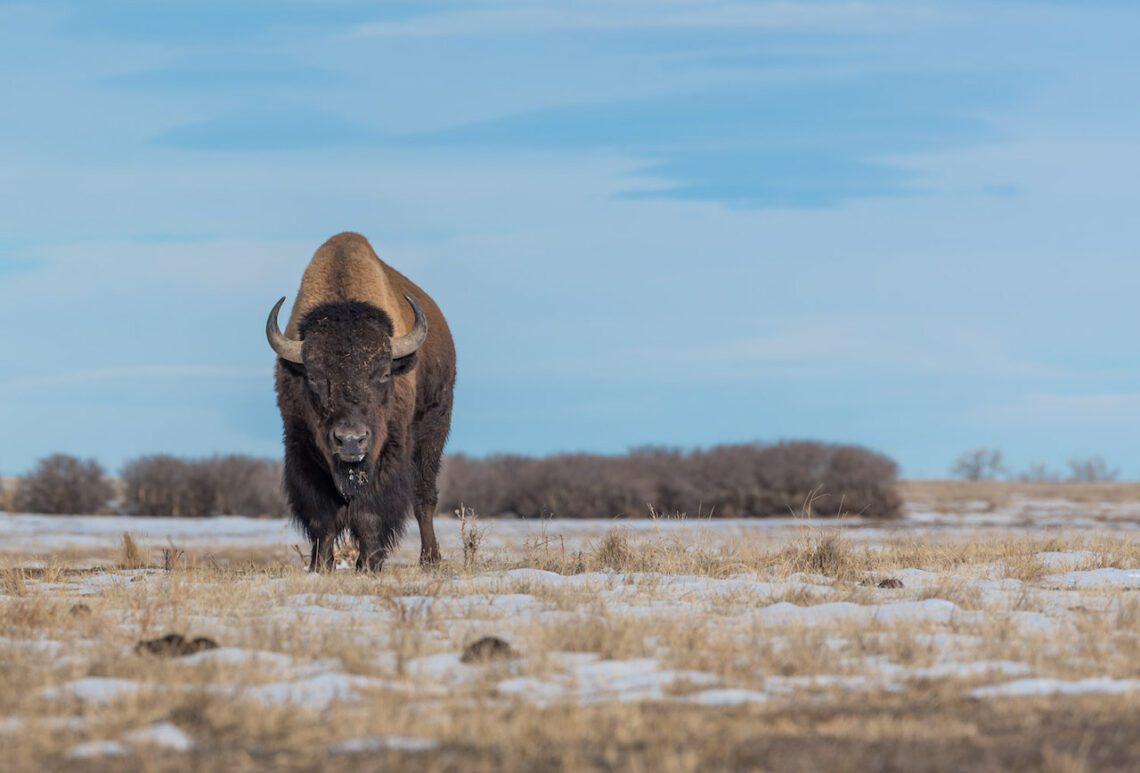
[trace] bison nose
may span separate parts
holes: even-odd
[[[347,461],[358,461],[364,456],[371,433],[366,427],[358,426],[345,426],[335,428],[332,433],[338,456]]]

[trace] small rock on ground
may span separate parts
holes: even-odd
[[[466,647],[461,658],[462,663],[480,663],[510,659],[517,656],[507,641],[495,636],[487,636],[476,641]]]
[[[220,646],[214,640],[204,637],[198,637],[190,640],[178,633],[171,633],[161,637],[149,640],[139,641],[135,649],[139,654],[146,653],[162,657],[182,657],[206,650],[218,648]]]

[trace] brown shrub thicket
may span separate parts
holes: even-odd
[[[106,477],[103,469],[95,460],[85,460],[64,454],[55,454],[38,461],[33,471],[21,479],[12,498],[13,509],[18,512],[53,514],[95,514],[106,510],[114,494],[113,486]]]
[[[121,473],[124,512],[135,515],[195,517],[218,515],[285,516],[287,509],[281,483],[282,467],[281,462],[238,455],[218,456],[202,459],[184,459],[166,455],[152,455],[138,458],[125,465]]]
[[[773,444],[728,445],[687,452],[653,447],[637,449],[625,455],[565,454],[541,458],[501,455],[478,459],[463,455],[448,456],[441,478],[440,510],[451,511],[465,505],[488,515],[511,515],[527,518],[550,517],[584,518],[686,514],[691,517],[765,517],[798,514],[811,499],[813,515],[861,514],[869,517],[892,518],[901,516],[901,500],[895,488],[897,465],[889,458],[861,447],[801,441]]]
[[[5,485],[3,478],[0,478],[0,511],[9,512],[14,509],[13,499],[14,492],[11,487]]]

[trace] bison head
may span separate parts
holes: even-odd
[[[415,353],[427,337],[427,322],[424,313],[410,296],[405,296],[415,312],[415,323],[411,333],[393,338],[393,322],[387,313],[372,304],[360,301],[327,303],[315,307],[303,316],[299,326],[300,341],[288,338],[280,331],[276,316],[285,299],[279,300],[268,316],[266,332],[271,346],[293,376],[304,379],[303,412],[315,443],[330,470],[342,496],[350,498],[370,481],[387,438],[392,396],[392,378],[410,370],[415,365]]]

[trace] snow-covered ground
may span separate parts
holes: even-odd
[[[86,517],[0,516],[0,547],[6,579],[0,597],[0,669],[19,674],[19,690],[0,693],[0,734],[8,745],[39,738],[27,760],[50,761],[191,753],[212,742],[200,719],[185,722],[189,706],[240,706],[249,717],[267,711],[317,712],[333,721],[324,746],[328,754],[434,754],[463,742],[461,712],[564,711],[651,704],[705,711],[766,710],[858,700],[929,700],[930,695],[966,704],[1092,695],[1140,701],[1140,507],[1021,501],[1005,512],[942,514],[917,510],[900,524],[809,521],[488,521],[478,553],[463,559],[456,521],[441,518],[436,525],[446,555],[443,567],[425,573],[413,563],[419,545],[414,525],[382,575],[309,575],[290,546],[303,544],[289,523],[241,518],[189,520]],[[173,631],[213,639],[220,647],[169,660],[136,654],[136,642]],[[121,536],[129,530],[151,562],[150,569],[118,569]],[[465,657],[467,645],[489,635],[508,643],[507,656],[483,662]],[[162,570],[159,547],[187,552],[173,571]]]
[[[60,516],[0,513],[0,553],[38,553],[65,552],[80,555],[116,548],[124,532],[129,532],[142,545],[164,547],[172,542],[181,548],[240,549],[263,547],[284,548],[303,543],[301,532],[289,521],[240,517],[189,519],[112,516]],[[907,506],[905,519],[888,522],[851,517],[839,521],[850,540],[868,542],[900,536],[973,537],[980,533],[1022,534],[1045,530],[1089,530],[1140,535],[1140,501],[1093,503],[1013,496],[1005,507],[993,507],[984,502],[963,502],[951,513],[918,502]],[[579,549],[615,525],[637,534],[662,535],[689,540],[782,539],[805,528],[831,528],[836,520],[790,518],[759,519],[690,519],[538,520],[495,519],[484,521],[487,548],[508,548],[527,541],[556,538],[569,548]],[[437,532],[444,547],[459,548],[459,534],[452,517],[437,518]],[[416,541],[414,523],[404,546]]]

